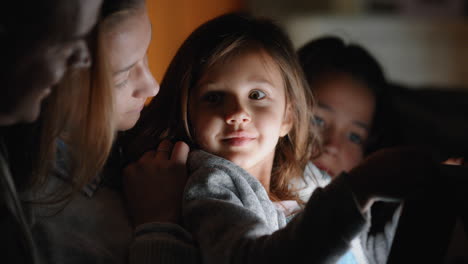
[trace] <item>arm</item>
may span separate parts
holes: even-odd
[[[197,248],[193,242],[190,234],[177,224],[152,222],[140,225],[135,230],[134,239],[130,247],[129,254],[129,264],[141,264],[146,263],[150,264],[161,263],[199,263],[199,253]]]
[[[379,223],[379,230],[369,230],[361,235],[361,242],[365,252],[369,264],[376,263],[386,263],[388,256],[390,252],[393,240],[398,224],[401,213],[402,208],[402,204],[399,204],[398,207],[387,209],[392,209],[391,214],[385,216],[387,217],[381,221],[384,221],[382,227]],[[371,212],[373,211],[371,207]]]
[[[412,193],[422,190],[426,181],[434,180],[438,173],[439,169],[432,152],[424,148],[406,147],[398,147],[396,148],[383,149],[374,153],[366,158],[361,164],[353,169],[349,173],[348,182],[363,213],[367,212],[375,200],[394,201],[400,201]]]
[[[185,223],[199,244],[204,263],[245,263],[290,262],[308,259],[316,263],[326,263],[335,260],[348,249],[350,241],[364,228],[365,221],[349,188],[347,182],[346,175],[341,176],[326,187],[315,191],[309,201],[303,213],[300,214],[284,228],[279,230],[274,229],[269,221],[274,221],[274,215],[268,214],[268,210],[265,206],[255,209],[254,203],[262,204],[264,198],[268,199],[265,191],[265,197],[260,197],[255,185],[250,184],[252,188],[248,190],[240,186],[244,184],[234,176],[237,172],[216,162],[216,166],[202,166],[196,169],[191,176],[186,191],[183,210]]]
[[[308,259],[316,263],[325,263],[335,261],[349,248],[350,241],[362,231],[366,222],[363,216],[375,200],[384,198],[394,200],[402,199],[415,190],[421,187],[421,181],[434,175],[434,162],[431,155],[427,151],[410,148],[384,150],[373,155],[348,174],[343,174],[334,179],[328,186],[315,190],[305,208],[304,212],[300,214],[284,228],[272,233],[267,227],[267,221],[261,217],[264,211],[247,209],[249,203],[236,201],[245,190],[225,179],[237,173],[226,167],[220,166],[218,161],[216,166],[200,166],[191,176],[184,198],[184,220],[200,246],[202,257],[205,263],[222,263],[289,262]]]
[[[438,173],[437,163],[430,151],[423,149],[411,147],[402,147],[381,150],[371,155],[349,173],[349,182],[363,213],[369,213],[369,209],[375,200],[399,201],[424,189],[428,182],[434,181]],[[394,211],[392,216],[388,217],[381,231],[370,234],[366,233],[361,237],[366,254],[370,263],[379,263],[386,262],[397,227],[401,210],[401,206]]]
[[[373,221],[367,221],[366,226],[359,237],[363,251],[369,264],[378,263],[385,263],[389,254],[391,246],[398,222],[401,211],[401,204],[391,203],[382,203],[375,205],[364,214]],[[312,193],[318,186],[323,187],[330,183],[318,170],[313,163],[309,163],[304,173],[304,180],[293,182],[293,186],[300,190],[303,195],[303,200],[308,201]]]
[[[180,211],[183,190],[187,179],[185,165],[189,149],[186,144],[179,142],[173,146],[169,141],[163,141],[156,151],[147,152],[139,161],[127,167],[124,171],[124,186],[129,212],[135,226],[134,238],[129,249],[129,263],[133,264],[150,263],[199,263],[199,252],[190,235],[179,225]]]
[[[15,263],[39,263],[39,257],[36,245],[33,239],[29,224],[26,217],[24,209],[20,201],[18,193],[6,159],[3,155],[6,152],[3,147],[3,142],[0,140],[0,194],[1,198],[0,207],[0,223],[4,227],[2,239],[0,239],[0,247],[5,250],[3,255],[6,255],[7,259],[15,259]],[[26,211],[29,213],[29,206]]]

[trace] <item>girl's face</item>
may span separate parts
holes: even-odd
[[[233,58],[223,63],[219,63],[206,72],[190,95],[189,102],[189,117],[195,142],[204,150],[230,160],[245,169],[264,183],[264,179],[269,182],[275,150],[279,137],[285,136],[291,128],[291,123],[285,96],[285,88],[281,72],[270,56],[263,52],[248,52]]]
[[[117,119],[117,130],[121,131],[131,129],[138,120],[147,98],[156,95],[159,90],[159,85],[153,77],[148,67],[147,55],[147,51],[151,38],[151,25],[145,9],[142,9],[127,17],[106,34],[106,38],[108,45],[110,64],[112,72],[112,79],[115,92],[115,111]]]
[[[363,84],[346,75],[341,75],[335,78],[327,78],[313,86],[318,103],[315,113],[315,118],[314,122],[321,130],[324,141],[324,146],[322,155],[312,161],[321,170],[327,171],[330,176],[334,177],[344,171],[349,171],[360,163],[363,158],[364,150],[364,145],[367,139],[375,109],[375,99],[370,89]]]

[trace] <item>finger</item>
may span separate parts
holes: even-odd
[[[156,150],[156,155],[155,153],[154,159],[158,159],[169,160],[169,158],[171,154],[173,146],[173,144],[168,140],[163,140],[159,145]]]
[[[134,164],[131,164],[124,168],[122,172],[122,176],[124,184],[124,186],[128,187],[132,177],[133,178],[134,178],[138,176],[137,171],[137,167],[134,162]]]
[[[123,172],[122,172],[124,180],[126,180],[127,177],[126,176],[131,174],[134,169],[134,164],[131,164],[129,165],[123,169]]]
[[[457,165],[461,166],[466,164],[466,162],[464,158],[450,158],[448,159],[441,164],[450,165]]]
[[[156,151],[148,151],[144,153],[141,157],[139,161],[142,162],[146,162],[150,161],[155,157],[156,153]]]
[[[184,142],[180,141],[178,141],[174,146],[171,157],[171,160],[177,164],[181,164],[185,165],[187,161],[188,155],[188,154],[190,150],[189,146]]]

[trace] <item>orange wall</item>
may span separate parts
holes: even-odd
[[[149,48],[148,57],[151,71],[159,82],[160,82],[167,67],[180,45],[196,27],[210,19],[227,12],[242,10],[245,7],[244,0],[147,0],[148,13],[152,22],[152,41]]]

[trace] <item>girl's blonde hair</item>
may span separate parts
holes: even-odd
[[[291,111],[293,125],[287,136],[280,138],[276,148],[270,187],[270,196],[272,200],[299,200],[298,196],[290,187],[290,179],[302,177],[311,153],[318,150],[316,133],[311,126],[311,110],[313,106],[313,99],[308,88],[294,50],[288,37],[279,27],[269,20],[256,18],[243,14],[227,14],[209,21],[195,30],[183,44],[172,61],[162,81],[159,95],[154,99],[144,113],[134,132],[137,138],[143,138],[146,143],[149,139],[158,142],[165,138],[185,141],[194,146],[190,132],[190,121],[188,117],[188,100],[191,90],[210,67],[221,61],[244,52],[262,51],[269,55],[278,66],[281,71],[286,91],[286,101]],[[147,149],[141,148],[133,152],[138,154]]]

